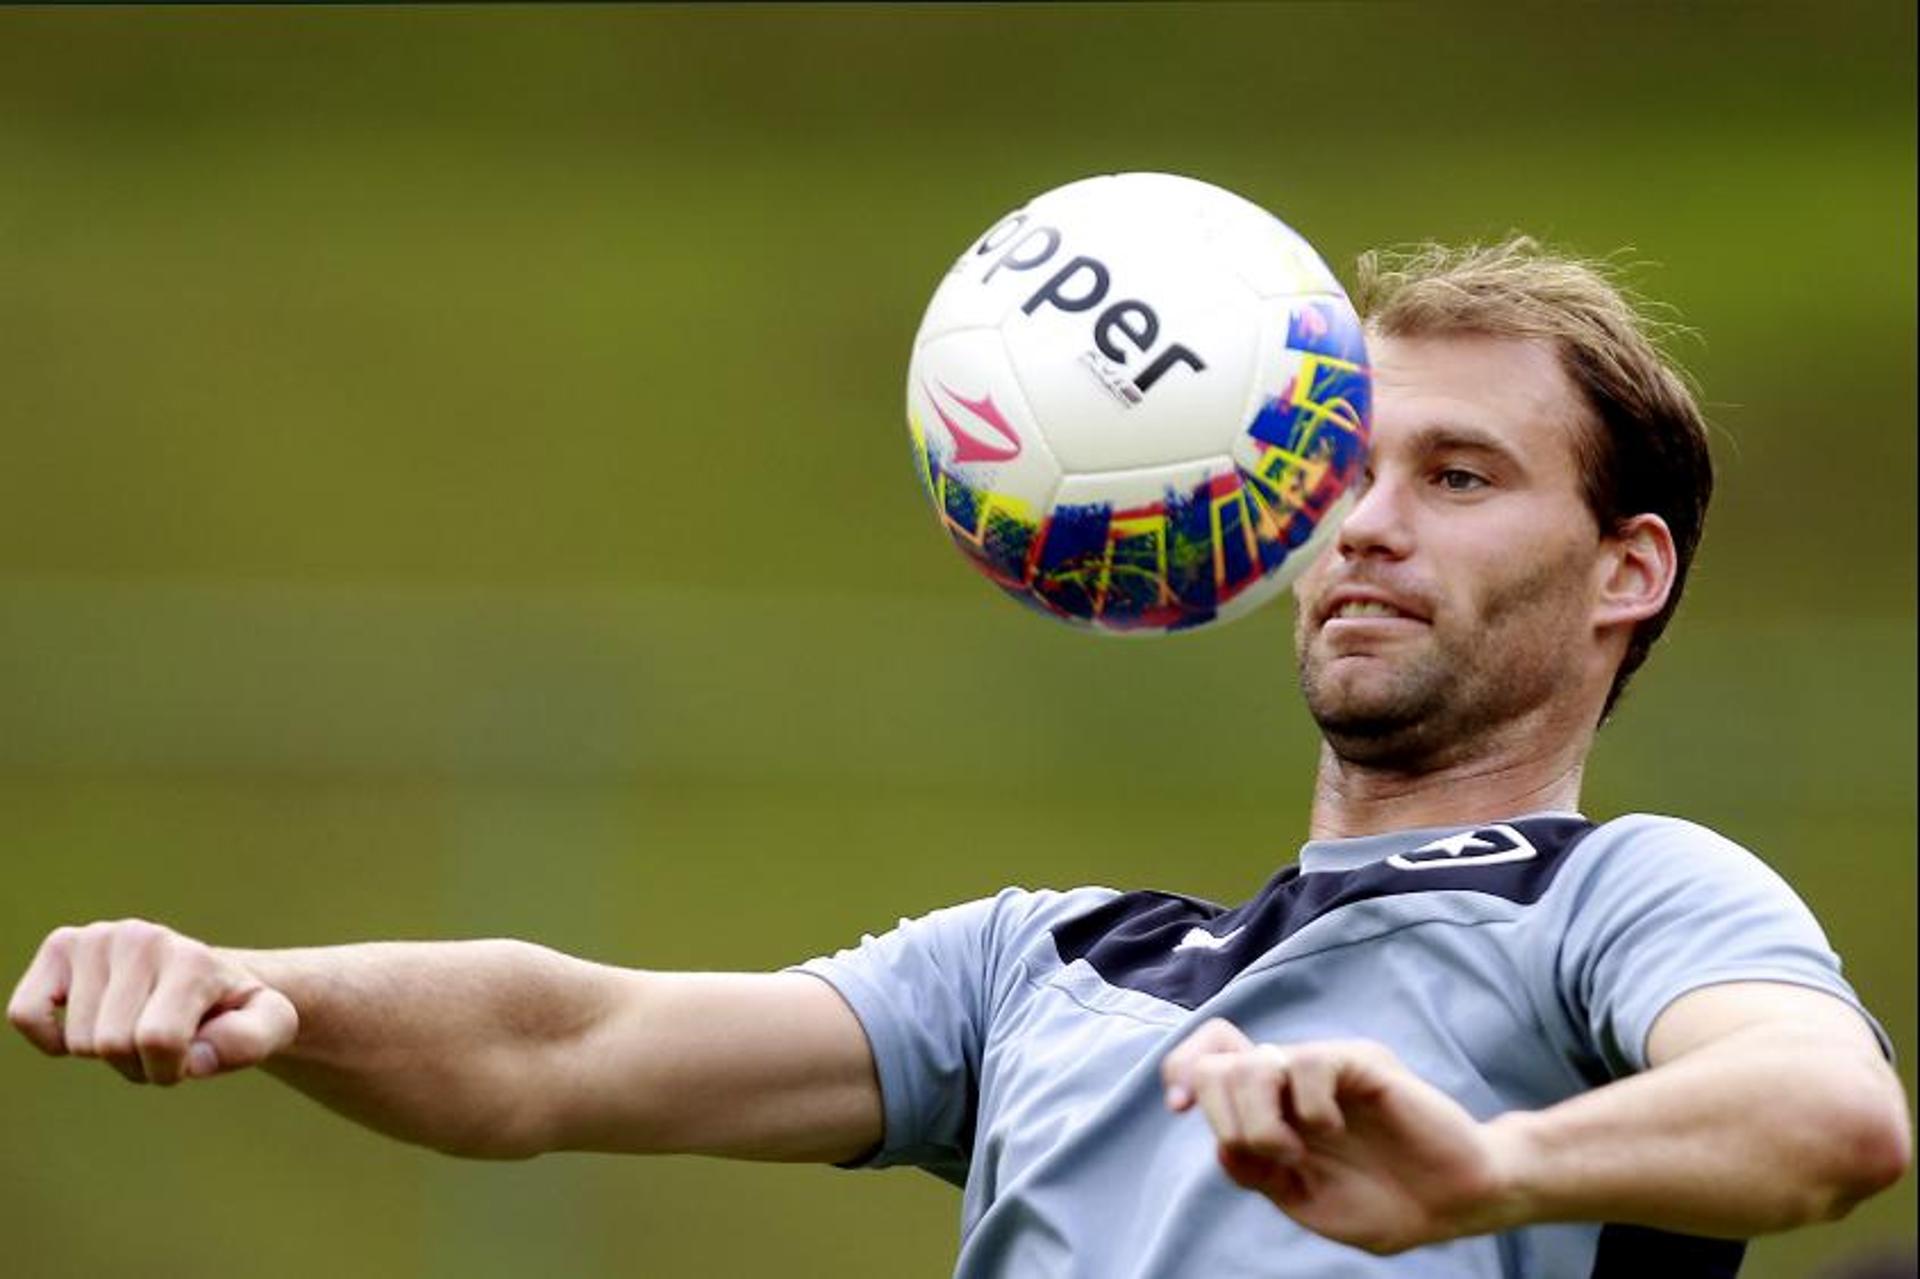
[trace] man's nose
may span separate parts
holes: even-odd
[[[1407,507],[1408,494],[1404,480],[1396,476],[1376,474],[1366,479],[1338,533],[1337,546],[1342,555],[1351,558],[1373,556],[1402,559],[1410,552],[1412,544]]]

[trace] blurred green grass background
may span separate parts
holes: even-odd
[[[1677,341],[1716,419],[1721,486],[1686,606],[1594,757],[1586,809],[1682,812],[1748,843],[1801,887],[1907,1058],[1915,1051],[1915,21],[1911,5],[1595,7],[1361,5],[0,11],[0,840],[0,952],[12,976],[53,924],[139,912],[232,945],[506,933],[641,967],[772,968],[1004,883],[1153,885],[1237,900],[1290,857],[1303,831],[1315,738],[1293,688],[1285,608],[1179,642],[1115,645],[1046,625],[1005,603],[943,545],[912,479],[900,411],[907,342],[946,261],[997,216],[1037,191],[1094,171],[1170,168],[1236,188],[1288,218],[1342,271],[1364,246],[1525,230],[1596,255],[1625,249],[1637,282],[1696,332]],[[941,1274],[952,1264],[958,1197],[930,1177],[564,1155],[511,1166],[458,1163],[366,1135],[258,1078],[158,1094],[15,1044],[1,1051],[0,1229],[10,1274]],[[1746,1274],[1781,1279],[1915,1233],[1914,1178],[1839,1224],[1758,1243]]]

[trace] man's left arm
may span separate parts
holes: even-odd
[[[1839,1218],[1859,1202],[1898,1181],[1910,1162],[1909,1122],[1903,1090],[1863,1018],[1842,1000],[1817,990],[1776,983],[1740,982],[1705,987],[1678,998],[1656,1021],[1647,1043],[1651,1069],[1542,1111],[1509,1113],[1487,1125],[1520,1221],[1621,1220],[1698,1234],[1748,1236]]]
[[[1657,1018],[1648,1040],[1649,1069],[1542,1110],[1509,1113],[1481,1123],[1378,1045],[1358,1042],[1257,1045],[1226,1022],[1210,1022],[1167,1057],[1163,1072],[1172,1109],[1201,1108],[1214,1130],[1225,1172],[1316,1232],[1379,1253],[1549,1221],[1621,1221],[1688,1233],[1743,1237],[1836,1218],[1903,1175],[1911,1158],[1905,1095],[1861,1014],[1837,997],[1812,989],[1774,982],[1733,982],[1700,988],[1677,999]]]

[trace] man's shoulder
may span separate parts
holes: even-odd
[[[1632,812],[1615,816],[1596,823],[1596,832],[1610,832],[1623,837],[1652,834],[1660,834],[1684,838],[1703,838],[1723,841],[1725,837],[1704,824],[1676,815],[1645,812]]]
[[[1657,898],[1705,905],[1725,896],[1798,897],[1784,877],[1757,853],[1724,834],[1698,822],[1665,814],[1630,813],[1596,824],[1566,868],[1568,895],[1589,907],[1597,897],[1631,900],[1650,906]]]
[[[1728,836],[1696,821],[1672,815],[1638,812],[1620,815],[1596,824],[1586,842],[1591,852],[1600,854],[1626,852],[1644,856],[1679,857],[1734,862],[1758,861],[1754,853]]]
[[[991,896],[939,910],[924,918],[928,922],[939,921],[940,927],[973,933],[985,945],[1003,954],[1021,954],[1050,937],[1059,925],[1085,915],[1123,895],[1119,890],[1106,886],[1087,885],[1065,888],[1043,887],[1035,888],[1016,885],[1003,888]]]

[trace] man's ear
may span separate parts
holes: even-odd
[[[1662,517],[1647,512],[1627,519],[1616,532],[1602,536],[1594,617],[1596,629],[1624,625],[1630,627],[1658,614],[1666,604],[1678,571],[1677,556],[1671,531]]]

